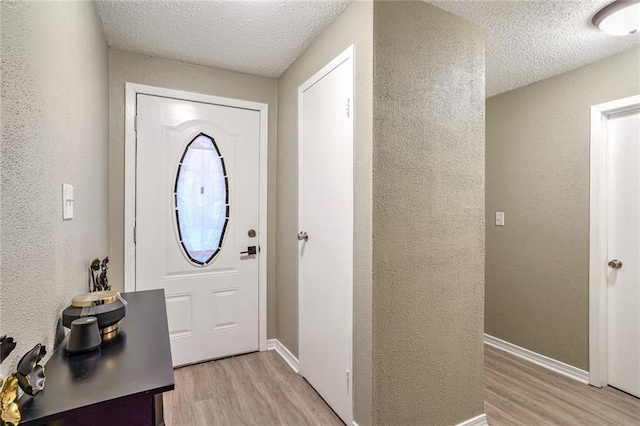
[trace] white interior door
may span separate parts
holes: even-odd
[[[137,94],[136,215],[136,290],[165,289],[173,361],[176,366],[257,350],[259,346],[258,254],[240,253],[248,250],[248,246],[258,246],[259,194],[259,112],[249,110],[162,97]]]
[[[610,385],[640,397],[640,109],[609,115],[607,127],[607,143],[609,148],[608,177],[609,210],[608,219],[608,243],[609,265],[607,293],[608,331],[608,381]]]
[[[352,49],[349,49],[299,88],[299,224],[301,233],[307,233],[308,239],[300,238],[299,255],[299,352],[300,372],[347,425],[352,423],[351,373],[352,369],[352,313],[353,259],[353,70]]]

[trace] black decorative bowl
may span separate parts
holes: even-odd
[[[107,340],[117,335],[119,322],[126,316],[126,301],[120,297],[120,293],[113,291],[98,291],[77,296],[72,299],[72,304],[63,311],[62,319],[64,327],[71,328],[71,323],[77,319],[89,316],[96,317],[103,340]]]

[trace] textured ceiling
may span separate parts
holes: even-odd
[[[565,72],[610,56],[640,44],[640,33],[629,36],[610,36],[591,26],[590,19],[600,8],[612,1],[569,1],[565,0],[549,1],[429,1],[428,2],[477,24],[487,29],[486,74],[486,93],[487,97],[497,94],[555,75]]]
[[[278,78],[289,66],[340,14],[352,0],[338,0],[178,1],[116,1],[98,0],[97,7],[109,45],[116,48],[213,67]],[[433,4],[486,28],[488,33],[486,73],[487,97],[583,66],[640,44],[640,34],[618,37],[605,34],[590,25],[592,15],[611,0],[499,1],[449,1],[427,0]]]
[[[96,5],[109,45],[115,48],[212,67],[271,77],[279,77],[312,42],[320,34],[335,20],[352,0],[288,1],[130,1],[113,1],[99,0]]]

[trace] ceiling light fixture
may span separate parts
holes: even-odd
[[[616,35],[625,35],[634,34],[640,30],[640,0],[617,0],[606,6],[596,13],[592,19],[592,24],[607,34]]]

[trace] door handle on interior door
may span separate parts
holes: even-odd
[[[621,269],[623,265],[621,261],[617,259],[614,259],[608,262],[608,266],[613,269]]]
[[[308,236],[307,232],[302,231],[297,234],[297,237],[298,241],[303,241],[301,240],[308,241],[309,236]]]

